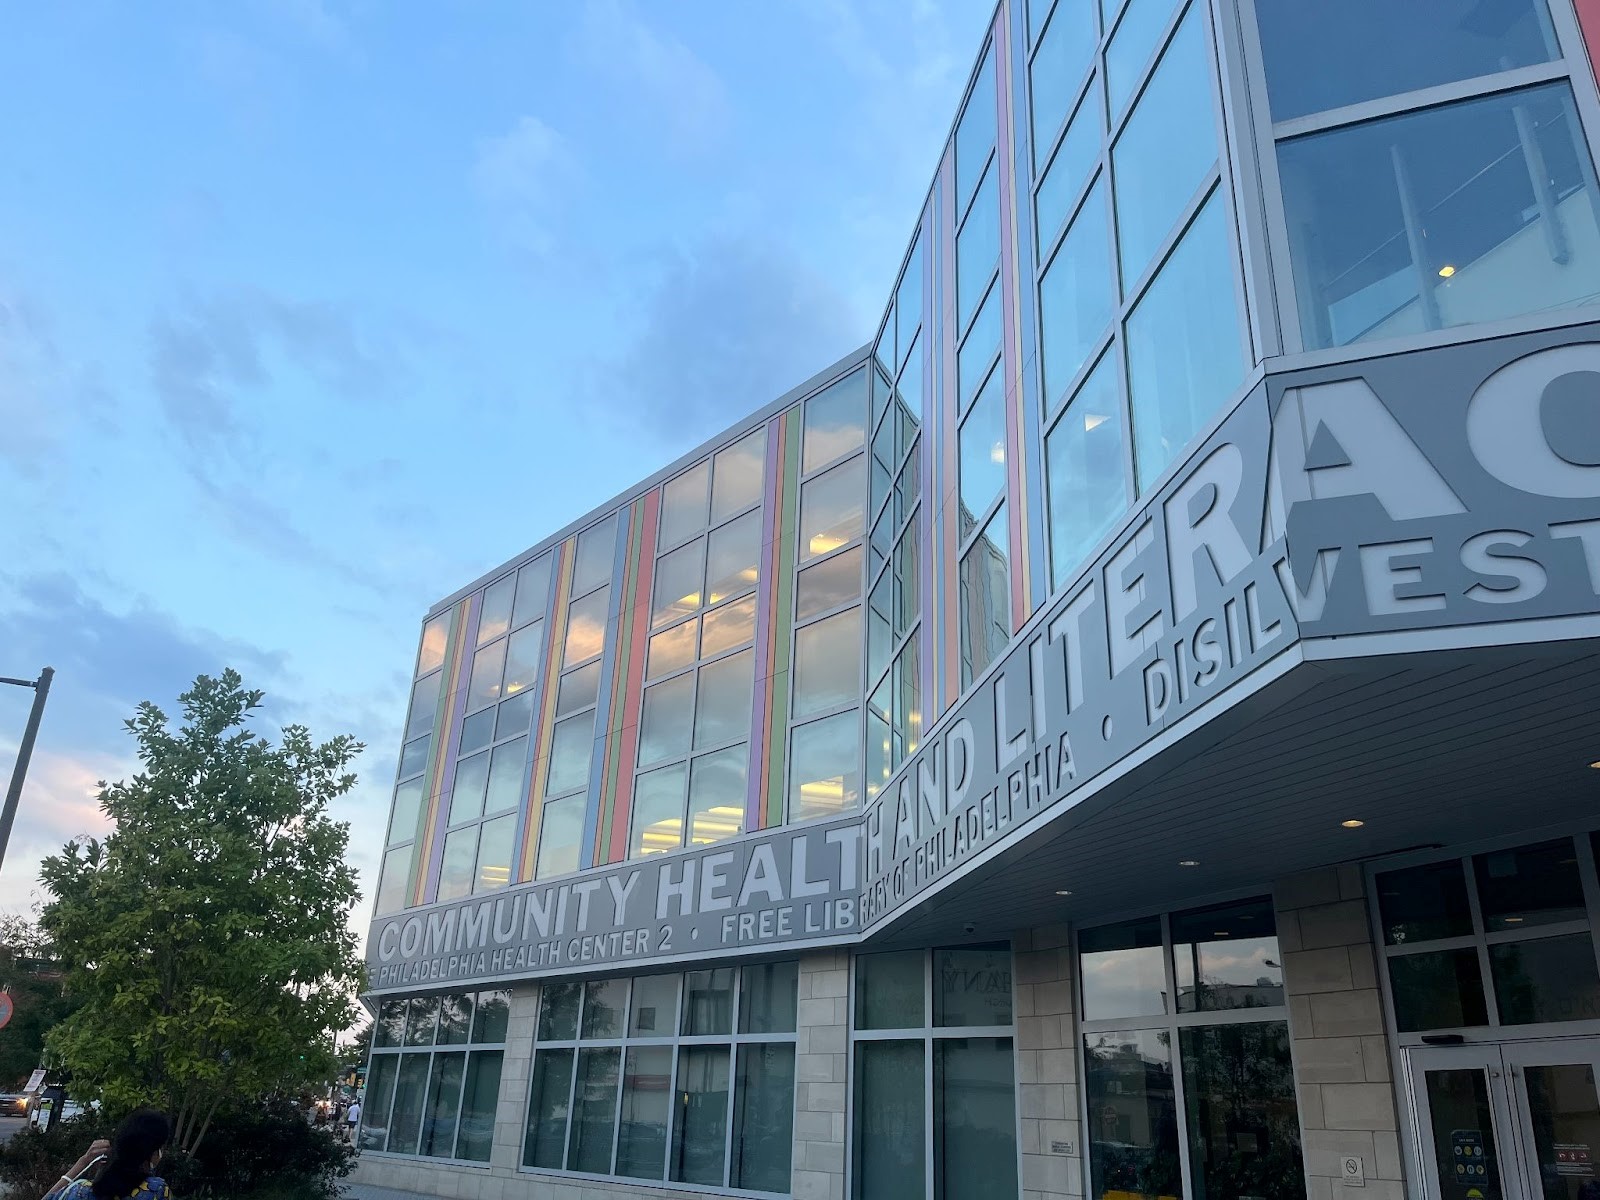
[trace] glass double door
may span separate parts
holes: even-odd
[[[1493,1044],[1411,1048],[1407,1053],[1411,1096],[1420,1140],[1421,1170],[1429,1200],[1600,1200],[1600,1094],[1596,1087],[1600,1071],[1600,1039],[1567,1039]]]

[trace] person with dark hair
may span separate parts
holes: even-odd
[[[42,1200],[170,1200],[170,1192],[164,1180],[153,1174],[171,1135],[171,1124],[164,1115],[154,1110],[140,1109],[131,1114],[120,1123],[109,1142],[97,1141]],[[93,1180],[82,1177],[101,1157],[106,1160]]]

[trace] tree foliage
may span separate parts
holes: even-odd
[[[115,827],[104,839],[78,839],[44,862],[40,874],[50,896],[40,916],[82,1007],[50,1033],[49,1046],[74,1076],[74,1091],[99,1096],[113,1112],[141,1104],[161,1105],[173,1116],[179,1148],[193,1152],[218,1108],[232,1100],[292,1091],[330,1075],[335,1034],[351,1022],[363,972],[346,919],[359,899],[354,870],[343,861],[349,827],[328,817],[328,804],[355,785],[347,766],[363,746],[346,735],[316,745],[303,725],[286,726],[277,747],[246,727],[263,698],[230,669],[217,678],[201,676],[181,698],[182,722],[175,730],[157,706],[144,702],[126,725],[136,741],[142,769],[133,779],[101,787],[99,803]]]

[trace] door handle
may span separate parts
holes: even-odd
[[[1489,1077],[1493,1079],[1498,1079],[1501,1075],[1501,1071],[1494,1069],[1489,1069]]]

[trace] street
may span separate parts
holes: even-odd
[[[28,1120],[24,1117],[6,1117],[0,1119],[0,1143],[8,1141],[11,1136],[27,1126]]]

